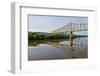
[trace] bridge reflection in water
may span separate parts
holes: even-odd
[[[69,41],[65,41],[57,43],[50,43],[51,46],[52,44],[52,46],[57,48],[61,50],[63,53],[66,59],[67,58],[87,58],[88,56],[88,50],[87,39],[86,38],[88,37],[83,37],[85,38],[79,38],[75,39],[75,41],[73,43]],[[83,40],[83,41],[82,42],[82,40]],[[77,44],[77,42],[78,42],[78,43]],[[69,46],[69,44],[70,44],[70,45]]]

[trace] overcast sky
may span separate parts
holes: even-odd
[[[72,16],[45,16],[33,15],[29,15],[29,26],[28,24],[29,28],[29,31],[38,32],[50,32],[55,30],[58,29],[58,28],[68,24],[69,23],[88,23],[88,18],[86,17]]]

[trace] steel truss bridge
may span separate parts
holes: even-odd
[[[72,32],[70,31],[74,32],[83,31],[87,31],[88,29],[88,24],[86,23],[70,23],[66,25],[55,30],[50,33],[61,33]]]
[[[64,33],[62,34],[69,32],[70,33],[69,36],[70,43],[70,47],[73,47],[73,39],[74,37],[73,32],[87,31],[88,29],[88,24],[86,23],[70,23],[66,25],[55,30],[50,33],[55,34],[60,34]]]

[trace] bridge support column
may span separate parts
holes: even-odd
[[[73,33],[71,30],[70,32],[69,38],[70,42],[70,47],[73,48],[73,36],[74,38]]]

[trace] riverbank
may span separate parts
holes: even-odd
[[[38,40],[32,40],[28,42],[28,47],[35,46],[40,45],[38,44],[43,44],[54,43],[58,43],[64,41],[69,41],[69,39],[67,38],[63,38],[65,39],[50,39]],[[78,37],[74,38],[74,39],[87,37],[85,36],[82,36]]]

